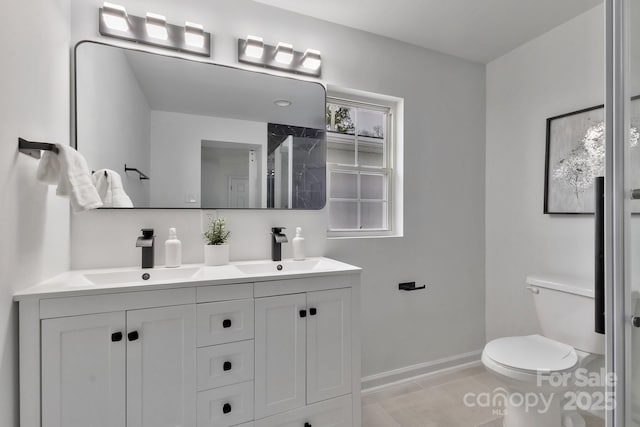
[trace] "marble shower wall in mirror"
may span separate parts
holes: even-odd
[[[80,42],[76,48],[75,74],[76,86],[76,148],[85,156],[91,170],[107,169],[121,175],[123,188],[137,208],[250,208],[319,209],[325,206],[326,182],[325,90],[321,84],[310,82],[90,42]],[[138,169],[151,178],[144,181],[136,171],[124,171],[124,165]]]

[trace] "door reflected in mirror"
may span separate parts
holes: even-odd
[[[235,208],[319,209],[324,208],[326,196],[326,147],[325,114],[326,96],[324,87],[317,83],[288,78],[91,42],[81,42],[76,46],[75,61],[76,101],[76,149],[85,156],[91,170],[109,169],[121,176],[124,189],[136,208]],[[139,174],[125,171],[124,164],[145,173],[151,179],[141,180]]]

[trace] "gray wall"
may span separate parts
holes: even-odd
[[[363,267],[362,314],[363,340],[363,372],[366,376],[478,350],[484,346],[484,268],[485,66],[388,39],[244,0],[191,0],[180,2],[165,0],[131,0],[125,5],[131,14],[144,15],[147,10],[165,14],[170,22],[180,23],[189,20],[200,22],[213,33],[213,58],[219,63],[236,64],[236,39],[251,34],[262,35],[267,42],[288,41],[300,49],[311,47],[323,51],[323,79],[328,84],[390,95],[404,98],[404,183],[404,238],[326,240],[327,211],[298,212],[222,211],[233,234],[231,245],[231,259],[267,258],[270,251],[268,229],[275,225],[304,227],[308,254],[334,257]],[[79,268],[138,264],[140,255],[133,244],[141,226],[156,227],[160,242],[165,239],[169,227],[176,226],[183,242],[185,262],[202,262],[200,213],[184,211],[113,212],[102,211],[72,218],[72,267]],[[97,39],[96,20],[100,0],[72,0],[72,40]],[[415,280],[429,285],[428,291],[406,294],[397,291],[397,282]],[[94,230],[100,230],[104,237],[98,245],[91,236]],[[157,259],[164,259],[161,244]],[[290,248],[286,246],[284,256],[290,256]]]
[[[69,212],[68,201],[55,196],[55,187],[49,189],[35,180],[37,161],[17,152],[17,140],[19,136],[36,141],[47,141],[69,144],[69,0],[9,0],[2,3],[4,21],[0,27],[0,51],[3,57],[0,84],[0,193],[2,236],[0,240],[0,425],[5,426],[18,426],[18,372],[17,305],[12,302],[12,293],[69,268]]]
[[[492,62],[487,67],[486,210],[486,318],[487,338],[538,332],[538,326],[530,295],[525,290],[525,276],[531,273],[561,273],[593,278],[593,216],[552,216],[543,214],[546,118],[604,103],[604,8],[597,7]]]

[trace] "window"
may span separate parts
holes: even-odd
[[[393,158],[393,107],[333,97],[327,97],[326,120],[328,151],[328,182],[329,228],[330,236],[390,235],[393,230],[393,186],[394,171]]]

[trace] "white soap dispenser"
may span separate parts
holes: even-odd
[[[182,262],[182,248],[181,241],[177,237],[176,228],[169,228],[169,237],[165,244],[165,266],[170,268],[175,267],[179,267]]]
[[[304,247],[304,239],[301,235],[302,231],[302,227],[296,227],[296,236],[292,239],[293,260],[305,260]]]

